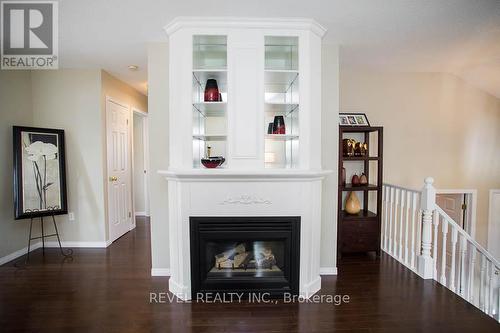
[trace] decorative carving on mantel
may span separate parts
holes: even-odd
[[[241,204],[246,205],[259,204],[263,204],[268,205],[273,203],[269,200],[258,197],[254,195],[243,194],[235,197],[229,197],[225,200],[220,203],[220,204],[224,205],[233,204]]]

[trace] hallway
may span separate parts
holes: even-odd
[[[189,303],[172,303],[150,304],[150,293],[167,292],[168,277],[150,277],[150,235],[149,222],[139,218],[136,229],[126,234],[106,249],[74,249],[74,261],[64,263],[56,249],[48,249],[44,259],[40,248],[32,253],[30,265],[24,268],[16,268],[13,261],[0,267],[0,325],[2,332],[248,332],[482,332],[499,332],[499,324],[468,303],[431,280],[424,281],[385,254],[378,260],[361,257],[345,257],[339,268],[339,276],[323,276],[321,295],[350,295],[349,303],[338,306],[332,304],[280,303],[254,304],[247,303],[217,304]]]

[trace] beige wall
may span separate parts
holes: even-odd
[[[437,189],[478,189],[478,197],[476,238],[482,245],[486,244],[488,209],[488,190],[492,188],[500,188],[500,102],[497,98],[469,85],[457,77],[448,74],[432,73],[417,73],[395,74],[360,71],[341,70],[340,105],[341,112],[363,112],[367,114],[371,124],[384,126],[384,181],[421,189],[425,176],[433,176]]]
[[[148,112],[148,98],[127,84],[111,75],[102,69],[101,73],[102,91],[101,89],[102,97],[102,109],[105,110],[106,95],[119,102],[127,105],[134,110],[134,108],[144,112]]]
[[[27,246],[27,241],[29,229],[29,220],[14,220],[13,196],[13,185],[12,181],[13,169],[13,157],[12,126],[16,125],[21,126],[33,126],[33,119],[31,93],[31,76],[29,71],[6,71],[0,70],[0,156],[3,156],[0,160],[0,259]],[[0,260],[0,265],[4,262]]]
[[[168,203],[167,181],[156,172],[159,170],[164,170],[168,168],[169,162],[169,141],[168,128],[169,124],[168,75],[169,52],[167,43],[152,43],[148,45],[148,78],[149,128],[150,182],[150,211],[152,259],[152,269],[167,269],[170,267],[169,262]]]
[[[12,157],[12,125],[18,125],[53,128],[65,129],[68,199],[68,209],[75,214],[75,221],[69,221],[67,215],[57,216],[59,230],[63,241],[70,246],[105,246],[107,238],[105,176],[105,138],[104,103],[106,94],[143,111],[147,111],[147,98],[129,86],[101,70],[81,70],[66,69],[54,71],[0,71],[0,135],[2,139],[0,145],[0,155],[9,157],[2,160],[0,187],[2,195],[0,210],[0,259],[26,247],[28,234],[29,220],[13,221]],[[48,227],[47,233],[51,233],[51,226]]]
[[[41,127],[65,129],[68,202],[68,212],[74,212],[75,221],[69,221],[67,215],[58,217],[58,225],[62,240],[72,242],[102,242],[106,240],[104,227],[105,215],[104,205],[105,199],[102,183],[103,175],[103,149],[104,139],[101,118],[100,96],[101,92],[101,70],[60,70],[56,71],[32,71],[34,125]]]

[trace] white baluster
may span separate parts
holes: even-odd
[[[456,262],[455,257],[456,259],[456,248],[458,236],[458,230],[454,227],[452,227],[451,240],[452,249],[451,262],[450,283],[450,287],[451,291],[455,292],[456,290],[456,286],[455,282],[456,278],[456,274],[455,270]]]
[[[385,186],[383,191],[384,195],[384,213],[385,211],[384,218],[384,231],[383,236],[384,234],[383,243],[384,251],[388,251],[387,247],[388,231],[388,217],[389,197],[389,187]]]
[[[392,256],[393,244],[392,238],[393,236],[393,224],[394,218],[393,220],[394,206],[393,208],[394,200],[394,192],[395,190],[392,186],[390,189],[390,196],[389,215],[389,233],[388,246],[389,254],[391,254]]]
[[[412,224],[411,231],[411,267],[414,268],[415,266],[415,254],[416,248],[415,250],[416,232],[416,216],[417,199],[417,195],[416,193],[412,193],[412,197],[411,216],[411,226]]]
[[[435,208],[435,201],[436,191],[432,185],[434,180],[430,177],[425,179],[425,184],[422,193],[421,198],[422,220],[421,243],[421,253],[418,258],[418,272],[421,277],[425,279],[433,278],[434,258],[431,257],[432,239],[432,215]]]
[[[406,195],[405,194],[406,190],[400,190],[400,205],[399,207],[400,211],[399,213],[400,217],[399,221],[400,226],[399,233],[399,256],[400,262],[403,262],[403,238],[404,220],[404,216],[403,216],[405,209],[405,202],[404,200]]]
[[[461,233],[460,235],[460,239],[461,243],[460,248],[460,263],[461,267],[460,272],[460,279],[459,294],[463,297],[465,298],[465,288],[466,284],[465,282],[466,276],[465,259],[466,255],[467,243],[466,239]]]
[[[409,265],[409,257],[408,240],[409,236],[410,218],[409,213],[410,215],[410,198],[411,194],[408,190],[406,193],[405,204],[406,202],[405,209],[405,232],[404,253],[404,260],[405,264]]]
[[[492,286],[494,271],[494,267],[492,262],[488,260],[489,272],[488,276],[489,278],[488,285],[487,304],[487,309],[486,313],[490,315],[491,315],[492,311],[493,297],[493,284]]]
[[[401,225],[399,217],[398,219],[399,213],[399,195],[401,191],[400,189],[396,189],[395,196],[394,210],[395,222],[394,226],[393,245],[393,256],[397,258],[398,248],[398,229]]]
[[[434,258],[433,267],[433,276],[436,281],[438,281],[437,270],[437,264],[438,236],[439,216],[438,212],[434,210],[433,221],[433,228],[434,226],[433,233],[433,242],[432,246],[433,252],[433,260]]]
[[[483,312],[485,308],[485,258],[486,260],[485,255],[481,254],[480,273],[479,294],[478,299],[479,297],[478,303],[479,307]]]
[[[446,254],[447,244],[448,222],[444,220],[442,222],[442,232],[443,236],[442,243],[442,250],[441,269],[441,273],[440,282],[445,286],[447,285],[446,280]]]
[[[468,272],[469,270],[469,275],[468,298],[467,298],[470,303],[474,304],[474,291],[475,287],[474,283],[475,265],[475,261],[476,253],[477,249],[476,248],[472,243],[470,248],[469,263],[469,267]]]

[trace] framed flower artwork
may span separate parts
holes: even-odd
[[[67,214],[67,203],[64,136],[64,130],[14,126],[13,131],[14,157],[14,207],[15,219],[31,218],[42,216]]]

